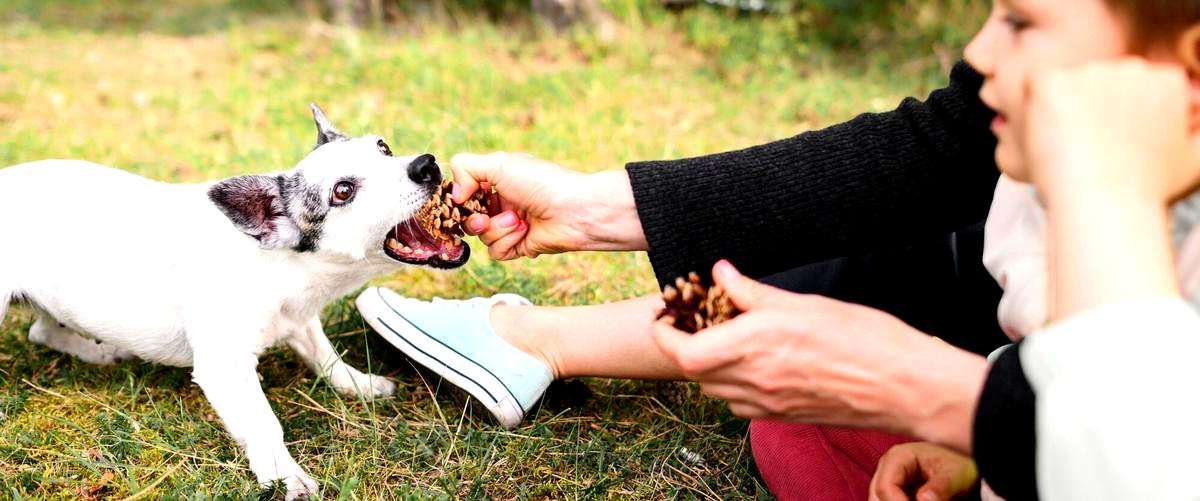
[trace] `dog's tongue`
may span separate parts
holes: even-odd
[[[397,226],[394,232],[397,238],[388,240],[387,245],[394,253],[407,258],[418,260],[428,260],[436,256],[444,261],[450,261],[458,259],[462,254],[464,250],[462,242],[445,242],[434,238],[417,224],[408,222]]]

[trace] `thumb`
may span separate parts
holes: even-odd
[[[664,355],[674,362],[688,379],[697,379],[704,374],[739,361],[743,356],[738,347],[743,346],[745,336],[734,332],[728,332],[731,325],[739,321],[736,319],[705,331],[705,335],[690,335],[676,329],[672,326],[662,322],[654,322],[652,329],[654,340]]]
[[[768,285],[758,282],[751,278],[741,274],[729,261],[724,259],[717,262],[714,266],[712,274],[715,284],[723,288],[740,310],[747,311],[775,304],[780,296],[781,291]]]
[[[488,183],[495,187],[505,164],[509,157],[507,153],[497,152],[489,154],[460,153],[452,157],[450,166],[454,179],[452,197],[456,203],[463,203],[480,188],[480,183]]]
[[[956,493],[952,492],[952,486],[949,478],[945,476],[933,476],[927,480],[925,484],[917,491],[915,501],[943,501],[951,499]]]

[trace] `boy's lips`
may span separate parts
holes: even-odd
[[[1007,118],[1002,114],[997,113],[992,122],[991,123],[991,129],[995,132],[1007,125]]]

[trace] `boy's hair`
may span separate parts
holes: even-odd
[[[1145,49],[1152,45],[1160,43],[1173,43],[1188,27],[1200,23],[1200,0],[1104,0],[1111,8],[1128,17],[1131,38],[1136,49]]]

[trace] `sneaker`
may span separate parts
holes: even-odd
[[[529,300],[514,294],[498,294],[489,298],[476,298],[465,300],[449,300],[435,298],[431,301],[422,301],[401,296],[388,289],[371,287],[360,294],[356,301],[359,312],[376,332],[406,355],[467,392],[486,406],[506,429],[516,427],[533,405],[545,392],[553,378],[549,367],[496,335],[490,323],[490,311],[495,304],[530,305]]]

